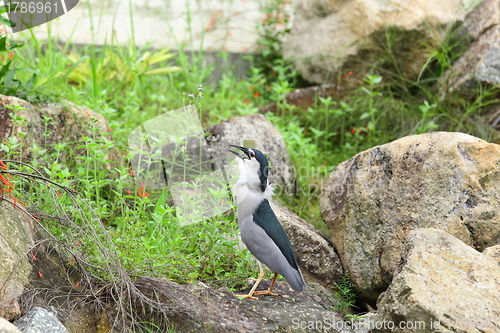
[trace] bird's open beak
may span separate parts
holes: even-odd
[[[241,151],[228,150],[232,153],[244,160],[245,159],[250,159],[250,153],[248,149],[248,148],[243,147],[234,145],[229,145]]]

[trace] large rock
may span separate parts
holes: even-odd
[[[24,333],[44,333],[48,332],[55,333],[68,333],[68,331],[60,322],[55,314],[43,308],[39,307],[33,307],[30,311],[20,318],[13,323]]]
[[[288,193],[293,192],[295,183],[294,172],[284,139],[278,130],[267,118],[260,114],[250,115],[232,118],[206,129],[207,136],[208,150],[214,161],[225,161],[229,144],[236,145],[243,145],[243,140],[251,140],[255,141],[255,148],[269,153],[269,159],[271,167],[269,174],[269,181],[277,185],[277,191],[283,190]],[[219,165],[216,165],[217,170],[223,167]],[[234,155],[230,154],[234,159]]]
[[[68,142],[82,141],[82,135],[92,138],[98,135],[108,135],[110,130],[103,116],[98,113],[93,111],[86,107],[76,105],[68,101],[62,101],[59,103],[30,103],[24,100],[11,96],[0,95],[0,138],[1,142],[9,142],[14,139],[18,143],[22,141],[24,143],[23,152],[24,157],[32,157],[32,145],[35,144],[39,147],[45,149],[51,148],[56,144]],[[18,123],[12,120],[13,115],[18,119]],[[109,155],[117,155],[116,151],[112,151]],[[0,151],[0,159],[5,152]]]
[[[400,253],[407,235],[412,229],[432,227],[441,229],[479,250],[500,242],[500,170],[500,146],[462,133],[436,132],[406,137],[365,151],[342,163],[331,174],[320,197],[321,213],[329,229],[344,267],[350,274],[360,296],[373,304],[379,295],[389,286],[400,259]]]
[[[394,66],[395,61],[400,75],[415,81],[428,57],[427,53],[422,51],[422,45],[437,46],[444,31],[440,27],[462,20],[475,1],[445,0],[438,3],[432,0],[403,1],[353,0],[349,1],[329,0],[303,0],[296,3],[293,26],[284,44],[284,56],[295,61],[296,68],[307,81],[316,83],[335,82],[341,70],[354,72],[349,78],[363,78],[368,68],[363,66],[363,62],[381,67]],[[349,59],[356,57],[356,62]]]
[[[388,332],[498,332],[500,328],[500,267],[497,262],[484,255],[442,230],[431,228],[412,230],[408,235],[401,257],[401,266],[387,291],[383,293],[378,301],[378,314],[374,320],[379,329],[374,329],[372,333]]]
[[[335,284],[340,282],[343,272],[342,266],[339,258],[333,246],[326,236],[306,221],[294,214],[287,208],[274,201],[270,204],[278,219],[284,228],[288,235],[292,244],[302,271],[307,282],[315,282],[331,290],[336,288]]]
[[[331,294],[319,285],[311,284],[301,293],[294,292],[285,281],[278,280],[275,287],[276,292],[283,296],[279,297],[267,296],[260,296],[258,301],[247,299],[240,300],[226,290],[214,290],[201,283],[190,285],[179,285],[167,279],[151,278],[139,278],[136,284],[138,290],[145,295],[160,302],[159,307],[155,309],[147,303],[142,304],[146,307],[142,313],[146,321],[155,323],[161,329],[172,329],[172,325],[183,332],[311,332],[353,332],[349,324],[342,320],[341,315],[333,310],[334,303]],[[264,280],[260,289],[269,288],[269,280]],[[135,307],[140,310],[140,305]],[[168,319],[174,320],[168,323]]]
[[[484,82],[492,84],[500,84],[500,0],[486,0],[465,18],[463,33],[467,35],[473,41],[465,52],[453,65],[452,69],[447,71],[444,76],[442,82],[442,93],[462,88],[474,88],[478,82]]]
[[[21,315],[18,299],[28,282],[32,268],[27,256],[28,251],[34,246],[33,231],[33,226],[31,220],[22,212],[18,209],[14,208],[4,200],[0,200],[0,316],[8,320],[13,320]]]

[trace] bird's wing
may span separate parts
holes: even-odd
[[[290,241],[285,231],[275,215],[267,199],[264,199],[254,213],[253,218],[254,222],[262,228],[278,247],[285,257],[290,265],[296,270],[299,271],[298,263]]]

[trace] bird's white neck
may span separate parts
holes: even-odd
[[[260,185],[260,180],[258,176],[258,162],[254,161],[242,160],[238,160],[240,176],[233,188],[233,194],[236,198],[236,202],[238,207],[238,216],[247,216],[255,211],[260,204],[265,199],[271,201],[273,193],[273,189],[272,184],[267,183],[266,190],[262,193]]]

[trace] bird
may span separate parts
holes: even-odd
[[[266,156],[259,150],[233,145],[229,145],[238,151],[228,150],[238,157],[239,178],[233,188],[237,205],[237,217],[242,241],[258,261],[260,272],[259,277],[247,295],[234,295],[240,297],[257,300],[256,296],[265,295],[280,296],[272,292],[278,275],[283,275],[293,290],[300,292],[304,290],[306,285],[291,243],[285,231],[277,218],[270,205],[273,190],[268,181],[269,162]],[[262,291],[255,291],[264,277],[263,263],[275,273],[269,289]]]

